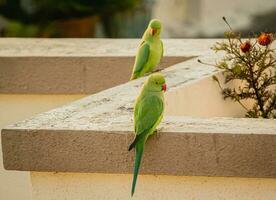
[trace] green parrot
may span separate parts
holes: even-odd
[[[132,73],[130,80],[132,80],[140,77],[144,75],[145,73],[152,72],[155,67],[159,64],[161,59],[163,55],[163,44],[160,38],[161,27],[161,23],[158,19],[154,19],[152,20],[151,20],[146,30],[143,35],[142,40],[139,47],[135,60]]]
[[[135,189],[139,168],[142,156],[144,150],[144,146],[149,136],[156,132],[156,128],[161,121],[163,117],[164,107],[164,98],[163,91],[166,92],[166,85],[164,76],[160,73],[154,73],[146,80],[139,95],[136,100],[134,108],[134,127],[136,136],[134,140],[129,147],[129,151],[135,147],[136,156],[135,159],[133,180],[132,185],[131,196],[133,196]]]

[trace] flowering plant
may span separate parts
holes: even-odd
[[[213,65],[217,68],[223,70],[224,80],[225,84],[235,80],[239,80],[241,85],[237,88],[223,87],[217,77],[213,75],[213,78],[218,84],[222,92],[224,99],[231,99],[239,103],[247,112],[246,117],[251,117],[256,118],[260,117],[265,118],[276,118],[276,61],[275,50],[270,46],[276,36],[270,33],[262,33],[258,36],[252,37],[248,39],[242,39],[241,34],[233,30],[227,21],[225,17],[222,18],[229,27],[229,31],[225,32],[226,41],[218,42],[211,48],[216,52],[224,52],[224,56],[220,61]],[[247,108],[244,104],[242,100],[247,100],[249,99],[253,100],[254,104],[251,108]],[[199,60],[200,63],[207,64],[203,62]]]

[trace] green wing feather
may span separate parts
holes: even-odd
[[[139,74],[148,61],[150,52],[150,47],[145,41],[140,45],[139,49],[138,54],[137,54],[133,70],[131,78],[131,80],[136,78],[140,75]]]
[[[142,98],[140,102],[139,101],[136,107],[135,105],[135,115],[134,113],[135,129],[136,135],[140,134],[146,130],[150,130],[158,121],[163,112],[163,100],[159,97],[155,95],[147,95],[143,98]]]
[[[147,134],[150,134],[150,130],[160,122],[160,118],[162,117],[164,108],[163,101],[161,98],[155,95],[149,95],[151,96],[146,95],[146,96],[136,103],[134,111],[134,121],[136,137],[132,144],[129,146],[129,150],[131,150],[139,140],[143,139]]]

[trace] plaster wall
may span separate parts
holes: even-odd
[[[16,122],[30,117],[38,113],[47,111],[53,108],[58,107],[64,104],[75,100],[80,98],[85,95],[28,95],[6,94],[0,94],[0,129],[1,129],[8,125]],[[29,172],[8,171],[3,169],[2,150],[0,152],[0,200],[27,200],[31,199],[31,186]],[[2,149],[1,146],[1,136],[0,139],[0,149]]]
[[[244,117],[247,111],[238,103],[228,99],[224,100],[217,82],[212,79],[212,77],[208,77],[197,81],[196,84],[192,82],[176,90],[172,90],[166,93],[165,94],[166,103],[165,112],[166,115],[184,116],[201,117]],[[252,102],[248,101],[247,102],[243,101],[242,103],[248,108],[252,107],[251,106]],[[222,84],[223,82],[223,77],[220,72],[217,76]],[[235,82],[233,86],[235,87],[240,85],[240,82]],[[232,87],[228,85],[227,87]]]
[[[231,200],[258,200],[263,199],[276,200],[276,179],[245,178],[206,177],[167,176],[143,175],[139,175],[135,194],[133,198],[130,197],[132,175],[112,174],[61,173],[31,172],[32,188],[33,200],[47,200],[51,199],[56,200],[95,200],[105,200],[116,199],[120,200],[135,199],[143,199],[176,200],[180,199],[193,200],[220,200],[224,199]]]

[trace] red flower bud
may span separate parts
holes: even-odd
[[[248,52],[250,50],[251,46],[250,42],[248,41],[245,42],[240,45],[241,52],[242,51],[244,53]]]
[[[265,33],[261,33],[261,35],[257,38],[259,39],[257,39],[259,44],[263,46],[265,46],[269,45],[272,41],[272,34]]]

